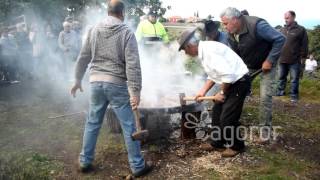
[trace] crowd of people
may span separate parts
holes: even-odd
[[[0,78],[1,82],[7,82],[20,81],[27,78],[34,79],[49,74],[52,72],[63,75],[62,77],[70,78],[73,65],[75,62],[80,51],[82,42],[82,35],[81,26],[79,22],[67,17],[63,23],[63,29],[59,35],[53,32],[52,27],[49,25],[44,26],[35,23],[28,27],[23,23],[18,24],[14,27],[4,27],[1,29],[0,50]]]

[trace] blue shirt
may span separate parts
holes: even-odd
[[[268,24],[265,20],[262,20],[258,22],[256,26],[256,31],[258,38],[260,38],[272,43],[272,48],[268,55],[267,59],[273,63],[274,64],[277,62],[280,56],[281,50],[285,42],[285,37],[278,31]]]
[[[223,32],[219,31],[218,34],[219,32],[217,41],[226,45],[229,46],[228,38],[228,34],[225,32]]]

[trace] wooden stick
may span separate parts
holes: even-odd
[[[199,97],[198,100],[215,100],[215,97],[213,96],[206,96],[202,97]],[[186,101],[195,101],[196,100],[195,97],[184,97],[183,100]]]
[[[53,119],[65,117],[71,116],[83,113],[85,113],[85,111],[81,111],[79,112],[78,112],[67,114],[55,116],[51,116],[47,118],[49,119]]]

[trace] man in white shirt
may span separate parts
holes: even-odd
[[[215,104],[213,108],[212,123],[214,132],[212,134],[212,140],[209,144],[216,150],[223,150],[222,157],[231,157],[235,156],[244,150],[245,146],[238,129],[240,125],[239,119],[242,112],[243,105],[247,92],[249,91],[250,83],[247,66],[245,65],[243,61],[235,52],[225,45],[221,43],[213,41],[200,41],[200,33],[196,30],[185,30],[182,34],[179,40],[180,47],[179,51],[184,49],[185,53],[193,57],[198,57],[208,77],[207,81],[197,94],[196,98],[204,96],[212,88],[215,83],[221,84],[221,89],[215,96]]]
[[[317,61],[315,60],[313,55],[310,55],[310,58],[306,60],[305,65],[305,71],[308,77],[313,77],[315,76],[314,72],[315,73],[317,66]]]

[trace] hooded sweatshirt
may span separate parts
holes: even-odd
[[[90,68],[90,82],[102,81],[103,82],[108,82],[121,85],[127,83],[130,95],[133,96],[140,96],[141,86],[141,73],[140,62],[137,43],[134,33],[120,19],[110,16],[109,16],[91,29],[89,31],[77,61],[75,75],[76,81],[80,82],[84,74],[89,63],[91,63]]]

